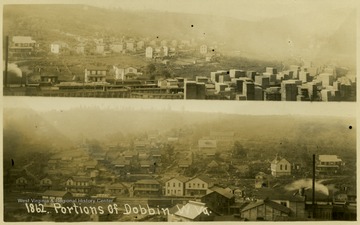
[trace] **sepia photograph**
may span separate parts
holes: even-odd
[[[128,101],[112,99],[108,101],[101,99],[62,98],[56,101],[49,98],[17,97],[4,97],[3,151],[4,183],[4,221],[9,222],[40,221],[73,222],[88,221],[165,221],[172,222],[225,221],[357,221],[356,185],[356,113],[352,104],[342,106],[351,114],[343,115],[335,111],[325,114],[320,110],[314,110],[310,113],[269,113],[254,105],[252,115],[242,110],[242,105],[227,104],[217,101],[219,108],[204,107],[200,110],[192,104],[183,104],[168,100],[136,100]]]
[[[275,0],[239,1],[231,0],[210,2],[205,0],[187,1],[162,0],[150,1],[139,0],[105,1],[63,1],[59,4],[31,4],[27,1],[4,1],[3,14],[4,96],[90,97],[111,98],[173,99],[230,100],[238,101],[356,101],[356,1],[309,1]]]
[[[1,5],[1,24],[2,94],[0,103],[2,116],[2,139],[0,219],[4,223],[47,222],[67,223],[142,222],[234,223],[241,222],[269,223],[274,222],[323,223],[357,223],[357,152],[359,148],[357,88],[359,23],[357,0],[180,0],[2,0]]]

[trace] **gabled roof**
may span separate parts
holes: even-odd
[[[120,158],[118,159],[112,163],[112,164],[116,166],[117,165],[121,165],[119,166],[123,165],[125,166],[126,165],[130,165],[130,161],[128,160],[123,159],[125,158]]]
[[[279,164],[277,163],[284,162],[290,164],[289,161],[288,161],[284,158],[282,158],[278,156],[274,157],[276,158],[270,163],[273,164]]]
[[[265,204],[265,205],[282,212],[288,214],[292,211],[288,208],[278,203],[272,201],[268,199],[264,199],[266,200],[262,200],[252,203],[251,203],[245,207],[242,211],[243,212],[251,209]]]
[[[217,167],[220,165],[215,161],[213,159],[207,166],[212,168]]]
[[[82,182],[86,181],[88,181],[92,180],[88,177],[82,176],[74,176],[70,178],[68,178],[73,180],[76,181]]]
[[[190,178],[189,177],[179,176],[178,177],[174,177],[170,179],[166,180],[169,181],[175,179],[179,181],[184,183],[188,181]]]
[[[112,184],[107,188],[112,189],[126,189],[126,186],[121,183],[114,183],[116,184]]]
[[[234,195],[228,191],[223,188],[216,186],[213,187],[209,189],[213,190],[212,191],[217,193],[225,197],[226,198],[230,199],[234,197]]]
[[[189,182],[197,178],[205,182],[206,183],[210,184],[214,182],[208,177],[204,175],[200,175],[195,177],[194,177],[188,180],[187,182]]]

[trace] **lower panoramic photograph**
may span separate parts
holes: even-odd
[[[207,110],[193,110],[188,106],[179,106],[177,102],[161,101],[161,107],[151,101],[139,102],[94,100],[91,105],[79,99],[46,99],[47,103],[40,104],[42,98],[20,97],[4,97],[3,122],[3,213],[5,222],[45,221],[68,222],[95,221],[158,221],[167,222],[187,221],[328,221],[332,220],[357,221],[356,184],[356,116],[288,114],[248,114],[243,105],[234,105],[227,111],[211,107]]]

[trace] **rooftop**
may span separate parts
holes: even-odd
[[[13,42],[16,43],[36,43],[36,41],[32,40],[32,37],[28,36],[14,36],[12,39]]]
[[[342,162],[342,160],[336,155],[319,155],[319,161],[326,162]]]
[[[245,207],[242,211],[243,212],[251,209],[265,204],[265,205],[282,212],[288,214],[292,211],[288,208],[278,203],[272,201],[268,199],[264,199],[266,200],[255,201],[257,202],[251,203]]]
[[[194,219],[200,215],[202,214],[203,210],[205,207],[205,203],[197,202],[193,201],[189,201],[188,203],[175,213],[175,215],[183,217],[189,219]]]

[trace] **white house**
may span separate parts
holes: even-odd
[[[201,45],[200,48],[200,54],[205,54],[203,55],[207,54],[208,50],[208,49],[207,45]]]
[[[277,177],[289,175],[291,175],[291,165],[285,158],[281,158],[277,156],[276,157],[271,163],[271,172],[272,176]]]
[[[189,178],[180,176],[181,177],[178,177],[172,178],[165,183],[165,196],[184,196],[185,192],[185,184],[188,179],[189,181]]]
[[[206,177],[199,176],[188,180],[185,184],[185,195],[188,196],[198,196],[200,197],[205,195],[211,192],[211,191],[209,188],[213,186],[214,184],[210,179]]]
[[[145,57],[147,58],[151,58],[149,59],[153,58],[153,48],[149,46],[149,47],[146,48]]]

